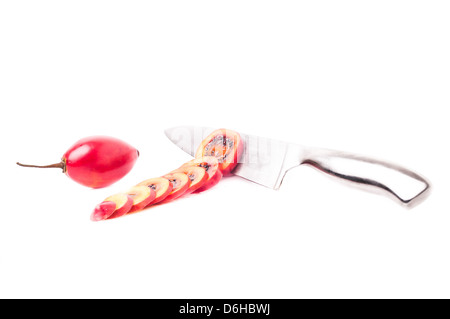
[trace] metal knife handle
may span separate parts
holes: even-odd
[[[349,184],[367,190],[388,195],[404,206],[410,208],[418,204],[426,198],[429,193],[431,185],[425,178],[410,170],[395,164],[375,159],[357,155],[330,150],[310,150],[303,160],[301,164],[308,164],[325,173]]]

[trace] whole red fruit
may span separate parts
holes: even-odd
[[[57,167],[62,169],[65,174],[75,181],[85,186],[93,188],[100,188],[108,186],[125,176],[133,167],[140,153],[134,147],[119,139],[107,136],[89,136],[78,141],[65,152],[60,163],[45,166],[27,165],[16,163],[21,166],[45,168]]]

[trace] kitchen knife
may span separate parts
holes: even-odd
[[[405,207],[410,208],[422,202],[430,193],[430,183],[422,176],[404,167],[378,159],[339,151],[312,147],[289,143],[268,138],[244,134],[239,132],[243,141],[244,146],[243,153],[233,173],[238,176],[273,189],[279,189],[286,174],[289,170],[303,164],[309,165],[349,185],[386,195]],[[215,130],[211,128],[188,126],[180,126],[167,129],[165,133],[170,140],[190,155],[194,156],[197,148],[205,137]]]

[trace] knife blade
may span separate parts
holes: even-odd
[[[402,166],[382,160],[351,153],[290,143],[269,138],[246,134],[239,132],[244,144],[243,153],[238,164],[234,170],[233,174],[275,190],[279,189],[287,172],[293,168],[305,164],[311,166],[348,185],[380,194],[386,195],[407,208],[411,208],[422,202],[430,194],[431,184],[426,178]],[[170,140],[184,151],[193,156],[204,138],[216,129],[207,127],[185,126],[179,126],[166,129],[165,134]]]

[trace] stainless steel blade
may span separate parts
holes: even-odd
[[[287,170],[300,164],[302,160],[304,152],[303,148],[299,145],[284,142],[262,137],[240,133],[244,146],[243,153],[237,166],[232,173],[251,181],[273,189],[278,189]],[[194,156],[198,147],[203,140],[208,135],[214,130],[214,128],[187,126],[168,128],[165,133],[170,140],[184,151]]]

